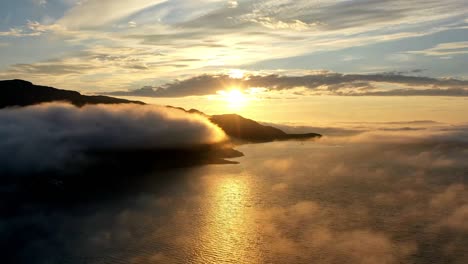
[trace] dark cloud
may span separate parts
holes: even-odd
[[[158,97],[175,97],[192,96],[214,94],[216,91],[221,90],[225,87],[228,87],[241,84],[242,81],[236,79],[232,79],[226,75],[214,76],[216,75],[203,75],[180,81],[176,81],[159,87],[144,87],[140,89],[128,92],[112,92],[106,94],[118,95]]]
[[[210,144],[224,140],[224,133],[216,126],[200,115],[191,115],[179,110],[153,106],[129,105],[102,105],[86,106],[79,108],[66,104],[54,103],[28,107],[4,109],[0,110],[0,136],[2,140],[0,144],[0,174],[9,172],[30,173],[53,169],[64,169],[87,159],[87,151],[94,150],[158,149],[167,148],[182,148],[202,144]]]
[[[322,74],[297,76],[282,76],[278,75],[258,76],[252,76],[248,82],[249,86],[267,87],[278,90],[299,87],[304,87],[313,89],[323,85],[333,86],[334,85],[343,85],[350,84],[358,87],[371,82],[382,83],[391,83],[416,86],[459,87],[459,86],[466,87],[468,86],[468,81],[453,79],[439,79],[427,77],[408,76],[392,74],[369,74],[371,75],[353,74],[326,73]],[[340,88],[340,86],[331,89],[336,90]]]
[[[449,88],[447,89],[398,89],[386,91],[371,91],[363,93],[336,93],[339,95],[362,96],[464,96],[462,97],[468,96],[468,89],[464,88]]]
[[[203,75],[179,81],[177,81],[158,87],[146,87],[137,90],[126,92],[112,92],[107,94],[116,95],[162,97],[178,97],[196,95],[205,95],[214,94],[218,91],[232,87],[248,88],[253,87],[259,87],[266,88],[270,90],[284,90],[296,88],[306,88],[315,93],[323,93],[335,95],[362,96],[468,96],[468,81],[448,78],[442,79],[437,78],[403,75],[391,73],[373,74],[366,75],[360,74],[343,74],[326,72],[312,75],[292,76],[278,75],[274,74],[270,75],[251,75],[243,79],[237,79],[231,78],[227,75]],[[395,89],[385,88],[378,87],[387,84],[392,84],[401,87],[411,87]]]

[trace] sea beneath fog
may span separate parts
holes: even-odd
[[[115,263],[340,263],[380,264],[393,263],[468,263],[468,194],[466,185],[468,177],[467,149],[465,145],[437,138],[417,141],[391,140],[370,137],[366,139],[345,140],[293,141],[241,145],[235,148],[244,153],[244,157],[233,159],[239,164],[209,165],[163,172],[157,171],[150,173],[148,182],[140,189],[115,194],[111,197],[93,200],[67,207],[56,208],[43,205],[24,205],[22,214],[0,219],[0,234],[8,234],[10,247],[3,254],[16,257],[15,263],[44,264]]]

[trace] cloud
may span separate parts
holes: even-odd
[[[356,28],[371,28],[376,26],[389,25],[404,21],[408,23],[427,21],[427,18],[421,15],[422,10],[426,10],[435,16],[439,17],[459,13],[452,7],[457,6],[463,9],[461,0],[450,1],[453,6],[448,7],[434,1],[418,1],[409,3],[402,1],[393,2],[383,1],[342,1],[338,2],[328,1],[313,2],[305,0],[295,1],[279,1],[271,0],[253,4],[252,12],[246,15],[249,17],[269,17],[280,20],[291,20],[296,19],[305,21],[307,23],[320,22],[322,30],[338,30]],[[437,10],[446,12],[444,15],[438,14]]]
[[[352,122],[334,123],[333,125],[327,124],[306,125],[290,123],[271,123],[263,122],[262,124],[276,127],[288,133],[297,134],[313,132],[331,137],[348,137],[370,132],[375,131],[402,132],[422,131],[427,130],[427,126],[432,128],[439,127],[439,129],[445,129],[448,127],[444,124],[428,120],[416,120],[414,121],[388,122]]]
[[[227,4],[228,6],[228,8],[237,8],[239,4],[236,0],[229,0]]]
[[[418,51],[410,51],[406,53],[415,54],[421,54],[427,56],[442,56],[440,57],[455,55],[468,54],[468,41],[463,41],[459,42],[455,42],[443,43],[439,44],[434,47],[431,48]]]
[[[1,36],[16,37],[25,37],[38,36],[42,34],[39,32],[24,32],[26,31],[22,28],[12,28],[8,31],[6,31],[0,32],[0,38]]]
[[[32,0],[33,4],[40,6],[46,6],[47,4],[47,0]]]
[[[204,144],[213,144],[224,140],[224,132],[201,116],[187,114],[179,110],[153,106],[125,105],[104,105],[86,106],[79,108],[65,104],[53,103],[29,107],[4,109],[0,110],[0,134],[3,139],[0,143],[0,172],[23,172],[27,173],[53,169],[65,169],[69,165],[78,164],[82,161],[86,161],[88,151],[97,150],[161,149],[168,148],[184,148]]]
[[[306,23],[300,20],[296,19],[295,19],[291,21],[283,21],[274,19],[270,17],[260,17],[256,18],[253,18],[249,21],[252,22],[257,23],[267,28],[277,30],[286,30],[288,29],[297,31],[301,31],[308,30],[317,26],[320,23]]]
[[[126,92],[112,92],[107,94],[116,95],[160,97],[177,97],[197,95],[206,95],[215,94],[217,91],[237,87],[244,89],[253,88],[265,88],[272,91],[288,90],[298,88],[305,88],[309,93],[316,94],[343,95],[354,96],[468,96],[468,81],[455,79],[442,79],[426,77],[402,75],[397,73],[370,74],[366,75],[360,74],[343,74],[328,72],[318,72],[317,74],[293,76],[270,74],[272,75],[248,75],[243,79],[238,79],[232,78],[227,75],[202,75],[179,81],[172,82],[159,87],[146,87],[137,90]],[[389,85],[393,85],[398,88],[384,88]]]
[[[132,195],[115,194],[115,198],[82,206],[49,211],[49,205],[25,204],[23,200],[13,212],[20,211],[16,216],[0,218],[1,230],[6,256],[14,256],[26,263],[42,260],[57,262],[61,259],[82,260],[92,263],[119,260],[126,263],[144,263],[150,261],[169,263],[200,262],[310,263],[327,264],[333,263],[372,264],[455,262],[463,263],[467,262],[466,247],[468,207],[467,178],[467,127],[436,124],[426,121],[390,122],[378,126],[409,124],[423,126],[427,130],[415,131],[370,131],[355,135],[323,138],[313,142],[276,142],[267,144],[245,145],[240,148],[246,155],[240,165],[212,166],[175,171],[165,176],[178,180],[172,183],[150,182]]]
[[[79,5],[77,5],[67,12],[64,17],[59,20],[58,23],[69,28],[92,28],[104,25],[106,24],[125,17],[149,7],[166,2],[166,0],[147,0],[125,1],[103,0],[88,0]]]
[[[131,22],[128,22],[128,27],[133,28],[137,27],[137,23],[133,21],[129,21]]]
[[[269,237],[269,246],[275,254],[275,258],[284,261],[295,261],[299,263],[306,263],[307,260],[319,259],[319,263],[363,263],[370,264],[378,262],[381,263],[398,263],[398,258],[405,258],[404,254],[399,253],[397,244],[384,234],[367,230],[358,230],[336,231],[326,225],[323,224],[322,219],[329,217],[322,207],[315,202],[306,200],[287,207],[271,208],[260,212],[260,217],[259,224],[264,227],[262,231],[266,237]],[[290,234],[292,233],[298,233],[293,238]]]
[[[339,126],[319,126],[321,125],[313,126],[299,125],[289,124],[267,123],[263,123],[263,124],[276,127],[288,133],[297,134],[306,133],[310,133],[310,131],[314,131],[314,133],[318,133],[323,135],[332,136],[347,136],[359,134],[368,131],[368,129],[372,129],[370,127],[364,128],[361,126],[358,128],[351,127]]]
[[[185,1],[171,1],[141,0],[128,2],[91,0],[87,1],[69,1],[75,4],[58,20],[51,19],[35,21],[0,33],[4,36],[29,37],[42,36],[37,43],[44,51],[38,59],[21,60],[30,64],[28,68],[39,67],[53,60],[65,68],[71,63],[89,66],[90,71],[82,70],[74,76],[66,76],[69,72],[59,73],[63,80],[57,81],[57,85],[65,88],[90,87],[89,80],[100,76],[99,82],[94,82],[92,90],[103,90],[114,85],[125,89],[157,83],[180,77],[180,68],[184,68],[186,76],[194,76],[202,73],[217,74],[219,69],[238,68],[255,65],[275,65],[274,60],[291,60],[287,67],[293,67],[299,56],[310,56],[325,51],[335,51],[360,46],[425,36],[452,30],[463,26],[460,18],[464,5],[463,1],[451,0],[449,4],[442,5],[433,1],[420,1],[408,3],[404,1],[391,4],[386,1],[343,1],[339,2],[323,1],[316,2],[304,1],[245,1],[239,2],[223,0]],[[52,85],[50,78],[9,63],[1,75],[15,77]],[[105,51],[104,56],[118,56],[122,59],[117,63],[112,60],[103,60],[93,63],[91,54],[96,50]],[[58,46],[60,53],[49,51],[46,39]],[[137,61],[133,63],[129,60],[124,61],[125,57]],[[10,42],[13,51],[19,52]],[[268,43],[267,49],[260,43]],[[236,2],[236,8],[229,8]],[[352,65],[345,66],[357,70]],[[24,38],[25,46],[29,40]],[[132,74],[126,74],[130,68]],[[157,79],[153,72],[158,72]],[[48,14],[54,17],[58,14]]]
[[[49,31],[51,31],[60,32],[64,30],[63,28],[56,24],[52,24],[48,25],[42,24],[36,21],[32,21],[28,20],[26,24],[22,26],[18,27],[11,28],[9,29],[11,30],[7,31],[0,32],[0,38],[1,36],[12,37],[36,37],[40,36]]]
[[[377,91],[373,92],[373,91],[361,93],[344,93],[341,95],[362,96],[464,96],[462,97],[468,96],[468,89],[458,88],[449,88],[447,89],[398,89],[387,91]]]
[[[344,50],[353,47],[406,39],[425,36],[442,32],[449,34],[455,28],[463,28],[464,1],[452,0],[443,5],[434,1],[420,1],[408,3],[400,0],[390,3],[386,1],[296,1],[286,0],[244,1],[240,2],[224,0],[178,1],[145,0],[129,1],[67,1],[61,12],[46,9],[47,15],[55,18],[25,17],[34,21],[22,26],[12,25],[12,29],[0,32],[0,36],[7,37],[13,53],[9,55],[5,69],[0,74],[52,85],[52,81],[38,73],[25,71],[21,68],[15,68],[15,64],[28,62],[31,67],[39,66],[53,60],[66,67],[72,62],[90,67],[90,71],[82,70],[79,76],[67,76],[57,82],[59,86],[69,88],[90,86],[89,80],[100,76],[100,80],[93,85],[101,90],[114,85],[125,89],[157,83],[180,77],[180,68],[184,68],[186,76],[193,76],[202,73],[216,74],[220,68],[258,67],[257,65],[275,66],[274,60],[291,60],[286,67],[293,67],[300,56],[312,56],[321,52]],[[109,60],[94,64],[88,55],[104,45],[108,56],[130,57],[139,63],[115,63]],[[43,51],[40,55],[18,60],[17,54],[23,54],[18,47],[32,43],[28,37],[40,37],[34,47]],[[14,41],[10,37],[24,37],[20,45],[12,45]],[[363,69],[363,66],[342,65],[350,70]],[[57,48],[50,48],[50,40]],[[146,51],[154,51],[151,57]],[[54,19],[64,13],[63,18]],[[441,71],[435,66],[431,70]],[[157,80],[153,72],[158,72]],[[262,43],[268,43],[267,49]],[[131,68],[131,74],[126,73]],[[70,74],[65,72],[61,76]]]
[[[38,63],[33,65],[31,64],[16,64],[11,66],[11,72],[20,72],[23,74],[30,74],[43,75],[48,76],[57,74],[59,75],[80,74],[90,69],[86,64],[67,64],[55,61],[50,61],[48,62]]]
[[[466,220],[468,216],[466,186],[466,141],[456,132],[446,132],[427,126],[425,131],[401,132],[372,131],[350,137],[342,141],[332,137],[325,137],[307,147],[281,143],[267,147],[261,152],[255,151],[257,159],[247,162],[243,168],[256,167],[252,173],[270,178],[272,187],[280,186],[276,182],[288,187],[287,194],[308,199],[319,208],[308,214],[307,219],[297,216],[292,206],[266,208],[260,225],[266,230],[270,245],[280,255],[300,256],[300,264],[312,259],[319,259],[318,263],[348,263],[384,262],[391,263],[409,263],[419,259],[423,263],[428,263],[436,257],[464,260],[463,250],[467,229]],[[283,170],[270,166],[294,156],[294,163]],[[258,163],[263,157],[260,153],[277,158],[270,158],[270,162]],[[441,246],[437,250],[425,248],[426,243]],[[468,134],[464,129],[463,136]]]
[[[468,230],[468,205],[465,205],[461,207],[456,209],[452,214],[447,217],[443,222],[447,227],[463,232],[467,232]]]
[[[197,95],[202,95],[215,94],[217,91],[229,86],[236,85],[242,81],[232,78],[226,75],[218,76],[202,75],[187,79],[167,84],[161,87],[144,87],[141,89],[129,92],[112,92],[108,94],[117,95],[132,95],[139,96],[162,97],[177,97]]]
[[[448,208],[457,204],[457,202],[461,200],[460,198],[464,197],[465,188],[464,184],[455,184],[448,186],[447,189],[442,192],[435,195],[433,197],[430,202],[431,207],[437,208],[439,209]]]

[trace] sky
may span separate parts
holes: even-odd
[[[405,119],[422,119],[424,115],[412,110],[422,101],[432,101],[441,117],[436,117],[437,121],[458,122],[468,121],[457,113],[468,110],[465,99],[468,95],[468,6],[464,0],[433,1],[373,0],[312,1],[272,0],[253,1],[247,0],[206,0],[194,1],[172,0],[138,0],[134,1],[100,0],[7,0],[0,2],[0,79],[25,79],[38,84],[76,90],[86,93],[105,93],[117,96],[139,96],[145,101],[156,98],[161,102],[178,103],[184,106],[209,111],[234,111],[267,121],[285,121],[267,117],[261,109],[271,109],[275,104],[288,105],[283,110],[309,102],[312,107],[319,97],[320,109],[342,102],[342,97],[353,97],[352,103],[360,105],[372,112],[372,105],[382,97],[388,98],[387,106],[397,97],[406,97]],[[321,119],[341,121],[350,120],[345,112],[332,110]],[[402,115],[393,115],[390,110],[377,113],[373,121],[382,117],[386,120],[402,119]],[[216,107],[213,98],[224,100],[224,107]],[[356,111],[356,121],[367,119]],[[302,114],[297,119],[313,122]],[[232,107],[232,97],[237,97],[236,107]],[[239,90],[241,95],[231,94],[229,90]]]
[[[39,85],[139,100],[152,104],[90,105],[79,107],[60,102],[0,109],[0,238],[3,261],[15,263],[187,263],[324,263],[394,264],[399,263],[468,263],[468,162],[468,3],[464,0],[62,0],[0,0],[0,79],[24,79]],[[209,115],[235,113],[292,133],[319,133],[324,136],[308,141],[290,141],[238,145],[206,116],[162,106],[168,105],[199,110]],[[217,163],[207,166],[196,166],[200,162]],[[237,155],[241,151],[244,157],[220,159]]]

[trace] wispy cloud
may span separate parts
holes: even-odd
[[[48,2],[46,1],[48,0],[32,0],[32,1],[35,5],[42,6],[46,6]]]
[[[67,27],[68,28],[92,28],[104,25],[106,24],[125,17],[149,7],[165,2],[167,0],[146,0],[128,1],[96,0],[89,0],[74,7],[66,13],[64,17],[59,20],[58,23]]]
[[[464,54],[468,54],[468,41],[464,41],[462,42],[457,42],[443,43],[439,44],[434,47],[431,48],[418,51],[411,51],[407,53],[416,54],[421,54],[427,56],[448,56]]]
[[[60,86],[88,86],[86,82],[81,82],[101,75],[98,90],[103,90],[117,83],[120,75],[130,68],[142,70],[137,74],[129,74],[121,80],[120,87],[133,88],[135,84],[161,82],[165,80],[199,75],[203,73],[216,74],[218,69],[241,68],[245,67],[256,68],[257,63],[280,59],[291,60],[287,67],[294,68],[295,59],[312,54],[341,51],[354,47],[373,45],[385,42],[406,41],[453,30],[466,28],[465,18],[466,6],[462,0],[452,0],[443,4],[435,1],[399,1],[391,3],[387,1],[297,1],[285,0],[245,1],[205,0],[194,3],[187,1],[143,0],[127,2],[90,0],[86,1],[72,1],[63,13],[34,18],[25,25],[13,25],[0,32],[0,38],[23,37],[20,41],[27,42],[29,37],[40,37],[42,45],[52,40],[67,52],[41,54],[41,60],[28,61],[28,68],[39,67],[52,61],[63,64],[65,69],[71,61],[76,64],[89,65],[94,71],[81,71],[82,76]],[[39,83],[49,82],[40,75],[26,71],[22,72],[14,63],[3,66],[2,78],[26,78]],[[434,49],[425,51],[432,54],[444,52],[445,56],[461,56],[466,54],[461,47],[457,49],[435,43]],[[103,57],[121,57],[121,64],[112,60],[102,60],[93,67],[89,55],[95,51]],[[351,51],[343,62],[352,70],[355,56]],[[180,76],[180,69],[184,69],[184,76]],[[152,56],[144,50],[154,52]],[[382,56],[389,56],[382,50]],[[108,75],[113,71],[119,74]],[[402,50],[400,54],[409,54]],[[132,64],[131,60],[139,61]]]

